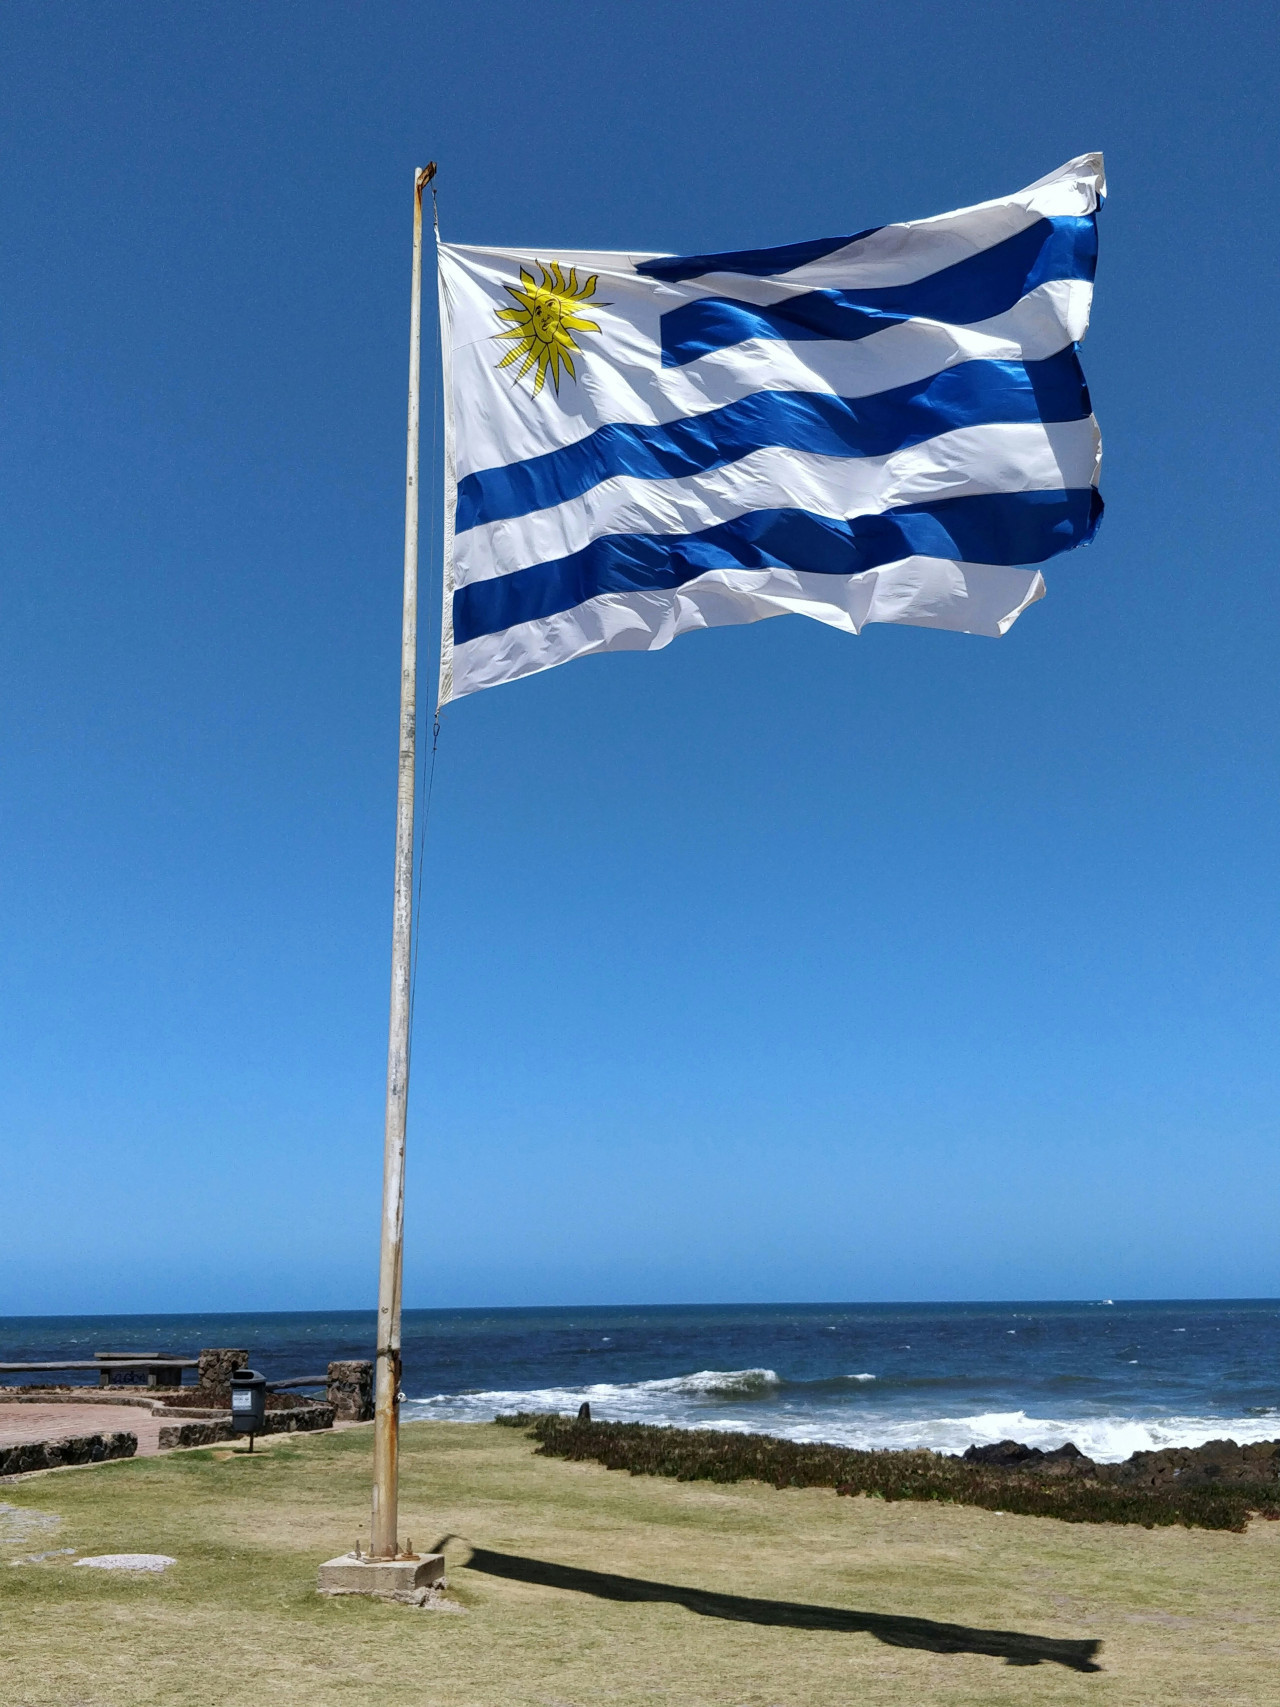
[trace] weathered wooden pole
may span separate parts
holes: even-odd
[[[401,1376],[401,1307],[405,1146],[409,1071],[416,706],[419,429],[421,301],[422,192],[435,173],[434,163],[415,171],[404,554],[399,754],[390,1007],[376,1361],[374,1464],[370,1556],[376,1560],[392,1559],[398,1555],[398,1416]]]

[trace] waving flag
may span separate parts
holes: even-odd
[[[685,631],[799,612],[855,634],[865,623],[887,621],[998,636],[1045,590],[1038,564],[1093,537],[1103,506],[1096,490],[1101,446],[1076,348],[1088,325],[1103,179],[1101,156],[1085,155],[1015,195],[933,218],[772,249],[684,257],[438,246],[445,371],[447,517],[441,703],[593,652],[660,648]]]

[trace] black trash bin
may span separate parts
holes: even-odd
[[[254,1435],[263,1431],[265,1416],[266,1378],[260,1374],[249,1369],[240,1369],[233,1372],[230,1379],[232,1424],[235,1432],[249,1435],[251,1451]]]

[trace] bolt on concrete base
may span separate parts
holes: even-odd
[[[445,1561],[443,1554],[414,1555],[388,1560],[376,1560],[347,1554],[328,1561],[319,1567],[318,1592],[329,1595],[357,1594],[392,1599],[405,1596],[443,1580]]]

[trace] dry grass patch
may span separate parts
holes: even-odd
[[[1280,1524],[1254,1523],[1246,1534],[1065,1524],[953,1506],[838,1497],[826,1490],[672,1482],[538,1457],[522,1435],[487,1425],[411,1424],[403,1432],[402,1530],[421,1549],[448,1535],[450,1594],[468,1609],[456,1617],[315,1594],[315,1567],[367,1533],[370,1431],[273,1439],[251,1456],[207,1451],[58,1472],[0,1486],[0,1502],[60,1519],[0,1547],[0,1558],[71,1545],[83,1552],[159,1552],[179,1559],[165,1576],[131,1581],[59,1560],[0,1570],[0,1664],[12,1707],[207,1707],[237,1701],[334,1707],[380,1699],[446,1707],[827,1707],[842,1702],[960,1707],[1091,1702],[1117,1707],[1280,1702]],[[1092,1641],[1102,1670],[1084,1671]]]

